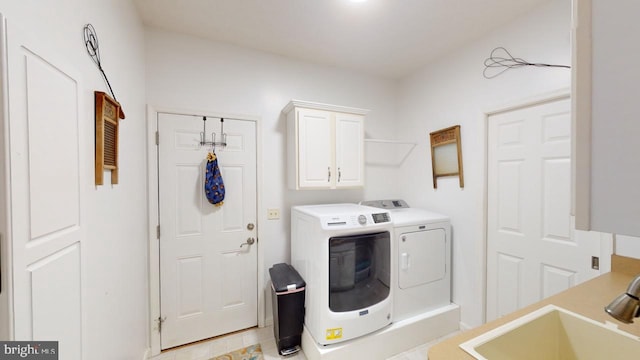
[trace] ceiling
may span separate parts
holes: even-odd
[[[357,70],[387,78],[401,78],[454,49],[472,41],[549,0],[371,0],[360,2],[349,0],[134,0],[145,25],[233,44],[315,63]]]

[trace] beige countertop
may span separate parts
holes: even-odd
[[[605,313],[603,308],[619,295],[624,292],[635,275],[640,274],[640,260],[627,258],[614,255],[612,259],[612,272],[605,274],[510,314],[455,336],[431,347],[428,352],[428,360],[473,360],[476,359],[459,348],[460,344],[481,334],[546,305],[552,304],[601,322],[610,321],[619,325],[619,329],[635,335],[640,336],[640,319],[636,319],[634,324],[624,324],[617,321]]]

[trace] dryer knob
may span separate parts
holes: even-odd
[[[359,215],[358,220],[359,224],[364,225],[367,223],[367,219],[365,215]]]

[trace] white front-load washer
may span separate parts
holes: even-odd
[[[305,307],[305,327],[318,344],[324,345],[341,342],[370,333],[392,323],[391,255],[392,251],[391,240],[392,225],[389,211],[355,204],[329,204],[323,205],[295,206],[291,211],[291,263],[306,282]]]
[[[393,221],[394,230],[392,244],[396,258],[392,261],[395,265],[392,271],[392,281],[394,289],[394,321],[406,319],[449,304],[451,303],[451,229],[449,217],[417,208],[411,208],[404,200],[376,200],[360,202],[361,204],[379,208],[389,210]]]

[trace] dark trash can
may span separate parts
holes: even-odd
[[[278,350],[281,355],[290,355],[298,352],[301,348],[301,336],[303,329],[303,323],[305,311],[304,305],[305,299],[305,282],[296,270],[290,265],[283,263],[273,265],[269,270],[272,284],[272,301],[274,328],[274,334]]]

